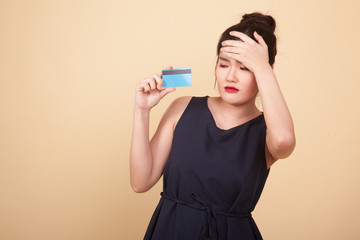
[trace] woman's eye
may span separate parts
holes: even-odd
[[[221,65],[220,63],[220,67],[225,68],[223,67],[227,67],[227,65]]]
[[[249,71],[247,70],[250,70],[245,67],[240,67],[241,70]]]

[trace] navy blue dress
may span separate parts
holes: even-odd
[[[208,95],[204,97],[193,97],[180,118],[175,128],[172,146],[169,158],[164,168],[163,177],[163,191],[159,202],[154,212],[144,237],[145,240],[198,240],[202,239],[217,240],[260,240],[262,237],[251,214],[255,207],[261,194],[270,170],[267,168],[265,156],[265,146],[266,126],[263,113],[256,117],[242,124],[227,130],[218,128],[207,104]]]

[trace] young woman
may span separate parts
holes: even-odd
[[[167,94],[176,88],[163,88],[162,75],[155,74],[137,84],[135,101],[133,131],[130,159],[130,183],[135,192],[146,192],[154,186],[163,174],[163,192],[143,239],[163,240],[222,239],[263,239],[251,214],[261,194],[271,167],[276,160],[288,157],[295,147],[295,138],[293,121],[273,71],[273,66],[276,53],[275,20],[270,16],[257,13],[244,14],[241,22],[225,30],[221,36],[217,47],[216,80],[220,97],[180,97],[173,102],[164,114],[154,135],[149,142],[149,111]],[[263,110],[259,111],[255,104],[255,99],[259,92]]]

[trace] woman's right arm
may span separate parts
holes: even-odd
[[[152,139],[149,142],[149,123],[150,111],[166,94],[175,90],[175,88],[162,88],[162,79],[161,75],[155,74],[151,77],[146,79],[137,84],[134,111],[133,128],[130,155],[130,183],[133,190],[138,193],[147,191],[155,185],[162,175],[163,169],[170,153],[172,142],[174,129],[177,121],[180,117],[188,102],[188,97],[179,98],[172,103],[164,114]]]

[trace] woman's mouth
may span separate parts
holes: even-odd
[[[240,90],[236,88],[231,86],[226,86],[225,88],[226,92],[233,93],[235,93],[239,91]]]

